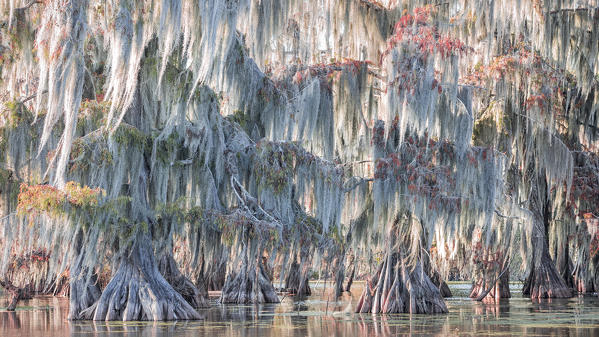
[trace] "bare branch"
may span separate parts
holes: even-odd
[[[351,191],[362,184],[365,183],[371,182],[375,180],[374,178],[351,177],[345,184],[345,186],[342,191],[346,193]]]
[[[480,295],[474,300],[478,301],[482,301],[489,293],[495,286],[496,283],[509,268],[509,259],[508,262],[502,271],[495,279],[487,289]]]

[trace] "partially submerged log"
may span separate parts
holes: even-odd
[[[447,313],[448,311],[440,292],[423,270],[421,262],[416,262],[412,269],[408,267],[400,254],[395,252],[387,256],[372,279],[376,282],[368,281],[355,309],[355,313],[401,313],[426,314]]]

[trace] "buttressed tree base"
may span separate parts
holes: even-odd
[[[27,1],[11,0],[0,2],[0,197],[0,282],[18,298],[35,293],[69,295],[71,320],[175,320],[202,319],[198,309],[209,306],[207,290],[221,290],[220,303],[279,303],[282,288],[301,298],[311,294],[309,280],[317,276],[335,281],[336,296],[343,294],[345,278],[367,281],[355,312],[445,314],[448,276],[474,281],[470,297],[487,301],[510,297],[509,280],[524,279],[524,295],[533,298],[558,298],[599,291],[599,210],[598,108],[599,104],[599,11],[596,1],[459,0],[447,2],[404,0],[200,0],[123,1],[69,0]]]

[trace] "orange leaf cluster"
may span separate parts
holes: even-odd
[[[52,216],[57,216],[65,213],[65,207],[69,204],[75,207],[81,207],[96,206],[98,203],[98,198],[102,191],[100,188],[93,189],[86,186],[82,187],[77,183],[73,182],[68,182],[65,187],[65,192],[51,185],[28,185],[24,183],[20,185],[20,192],[18,196],[17,213],[22,216],[31,215],[38,215],[42,212]]]

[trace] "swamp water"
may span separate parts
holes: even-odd
[[[446,299],[450,314],[431,316],[401,314],[387,315],[353,314],[352,310],[362,290],[363,283],[356,283],[352,290],[352,295],[346,294],[337,302],[328,301],[332,289],[323,290],[322,284],[311,283],[314,295],[301,302],[288,297],[284,297],[281,304],[253,305],[216,305],[216,298],[211,298],[211,308],[200,311],[206,318],[200,321],[176,322],[115,322],[67,321],[68,303],[67,298],[40,297],[20,302],[15,312],[5,311],[6,299],[0,297],[0,336],[153,336],[248,336],[414,336],[418,335],[443,336],[506,336],[515,335],[538,336],[599,336],[599,300],[596,296],[578,297],[570,299],[535,302],[520,296],[521,284],[511,284],[513,298],[497,304],[488,304],[475,302],[467,298],[470,283],[454,283],[449,285],[455,297]]]

